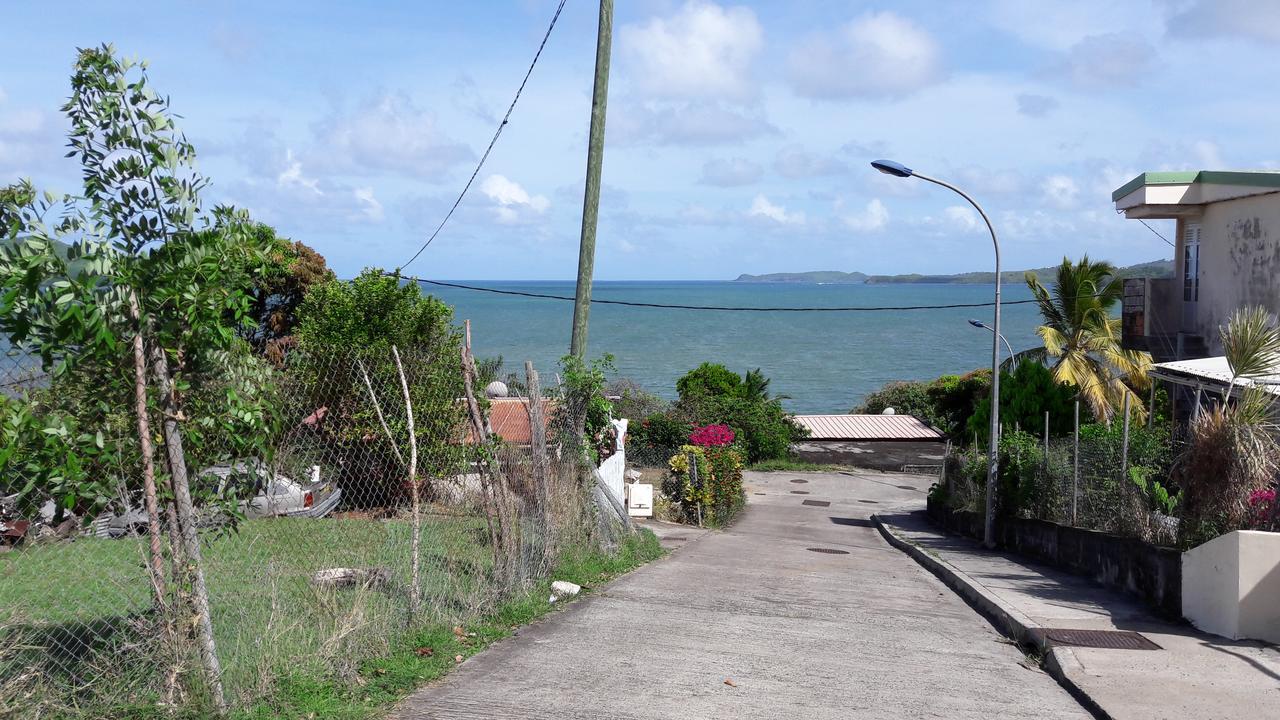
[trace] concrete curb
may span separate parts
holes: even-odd
[[[936,576],[990,622],[1002,634],[1022,646],[1035,648],[1041,655],[1043,669],[1070,693],[1083,707],[1100,720],[1115,720],[1075,679],[1085,674],[1084,668],[1070,648],[1048,646],[1041,632],[1043,628],[1016,608],[1002,600],[966,573],[940,557],[936,557],[908,540],[894,533],[877,512],[870,517],[888,543],[913,558],[916,562]]]

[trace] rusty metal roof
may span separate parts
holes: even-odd
[[[505,398],[490,398],[488,418],[493,434],[508,442],[519,444],[529,444],[531,440],[530,422],[526,397],[507,397]],[[554,411],[555,403],[552,399],[542,399],[544,423]],[[467,443],[474,443],[472,433],[468,431]]]
[[[811,440],[943,440],[945,435],[911,415],[848,415],[798,415],[793,417],[797,423],[809,430]]]

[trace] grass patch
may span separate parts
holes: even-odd
[[[274,717],[368,718],[421,684],[444,675],[456,665],[455,656],[467,657],[547,612],[550,579],[564,579],[590,588],[661,555],[656,537],[645,529],[628,539],[611,555],[579,548],[566,551],[551,578],[495,607],[491,606],[490,553],[484,544],[483,519],[430,515],[423,530],[423,586],[426,605],[438,612],[434,625],[408,632],[402,588],[393,587],[408,580],[409,527],[402,521],[276,519],[245,522],[237,534],[209,542],[204,549],[216,639],[229,698],[245,720]],[[185,718],[208,717],[197,697],[172,714],[156,708],[156,684],[161,668],[138,641],[154,633],[141,541],[83,538],[73,542],[36,546],[0,555],[0,682],[26,667],[41,666],[43,688],[34,692],[58,717]],[[384,567],[392,574],[392,589],[325,591],[310,586],[311,573],[324,567]],[[72,686],[79,672],[99,679],[88,690]],[[472,618],[461,637],[452,632],[457,618]],[[6,654],[4,640],[18,640]]]
[[[813,463],[791,458],[782,458],[761,461],[750,465],[747,469],[752,471],[765,472],[778,471],[801,472],[835,472],[852,468],[842,465]]]
[[[452,627],[432,626],[414,633],[395,645],[387,656],[362,663],[355,683],[296,676],[282,678],[277,698],[236,714],[241,720],[264,720],[281,717],[293,717],[358,720],[380,716],[388,707],[424,684],[440,679],[458,666],[457,656],[467,659],[497,641],[510,636],[514,629],[538,619],[558,607],[548,602],[550,579],[538,583],[532,590],[501,604],[492,612],[462,627],[460,634]],[[660,556],[662,551],[656,537],[649,530],[642,529],[623,542],[614,555],[583,549],[566,552],[551,578],[582,584],[585,592]]]

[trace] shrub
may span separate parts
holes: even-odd
[[[606,389],[606,394],[611,397],[615,416],[619,418],[626,418],[635,421],[669,411],[671,407],[671,403],[653,393],[647,391],[637,383],[627,378],[621,378],[610,383]]]
[[[944,375],[932,381],[896,381],[867,396],[852,412],[859,414],[879,414],[891,406],[897,414],[911,415],[959,440],[963,440],[971,417],[978,403],[990,394],[990,370],[976,370],[964,375]]]
[[[893,408],[896,414],[911,415],[931,425],[937,425],[939,421],[939,413],[935,400],[929,395],[929,383],[917,381],[901,381],[890,383],[865,398],[862,404],[852,410],[856,414],[880,414],[889,408]]]
[[[677,380],[676,388],[681,400],[702,397],[712,397],[736,395],[744,383],[742,378],[721,364],[704,362],[697,368],[689,372]]]
[[[685,521],[697,519],[699,511],[704,525],[721,526],[729,522],[746,502],[742,486],[743,458],[737,450],[729,446],[707,447],[684,445],[668,462],[670,473],[664,481],[662,489],[667,498],[679,504]],[[690,466],[691,457],[696,467],[696,480]]]
[[[721,447],[733,444],[736,435],[728,426],[721,424],[714,424],[694,429],[689,438],[690,444],[705,447]]]
[[[1037,434],[1043,433],[1044,413],[1049,412],[1050,434],[1055,437],[1070,434],[1074,427],[1074,405],[1076,390],[1074,386],[1058,383],[1053,377],[1052,371],[1040,363],[1024,361],[1011,373],[1001,371],[1001,405],[1000,420],[1003,427],[1013,427]],[[978,400],[967,422],[967,437],[977,437],[980,442],[986,442],[990,432],[990,396]],[[1092,419],[1086,405],[1082,405],[1082,423]],[[991,389],[988,382],[987,393]]]
[[[768,396],[768,381],[759,370],[750,371],[744,379],[718,364],[705,363],[676,381],[680,399],[674,411],[684,420],[695,425],[724,424],[732,429],[750,463],[786,457],[792,443],[808,434],[794,422],[782,407],[780,398]]]

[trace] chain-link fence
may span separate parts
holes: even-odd
[[[150,513],[127,402],[62,384],[80,379],[11,376],[7,402],[37,406],[74,397],[86,408],[73,429],[103,451],[71,481],[67,469],[10,462],[0,484],[0,717],[117,716],[127,704],[217,708],[220,694],[233,709],[271,697],[283,681],[340,677],[356,682],[358,666],[425,625],[466,623],[544,578],[564,552],[601,541],[615,527],[599,507],[574,420],[559,397],[506,398],[501,424],[484,396],[477,398],[466,360],[390,349],[290,354],[281,366],[255,360],[265,382],[255,383],[266,430],[250,444],[231,436],[237,418],[176,418],[184,434],[192,506],[186,514],[175,498],[169,436],[155,431],[157,504]],[[225,395],[246,392],[242,385],[230,381],[214,390]],[[183,539],[187,528],[199,537],[194,546]]]
[[[1119,418],[1110,427],[1091,423],[1063,437],[1006,428],[1000,443],[1000,469],[997,497],[998,511],[1005,514],[1134,537],[1161,544],[1172,544],[1177,536],[1177,490],[1169,477],[1181,443],[1180,434],[1168,427],[1150,427],[1132,422],[1127,429]],[[986,449],[973,446],[950,455],[945,475],[948,501],[953,508],[981,511],[985,505]]]

